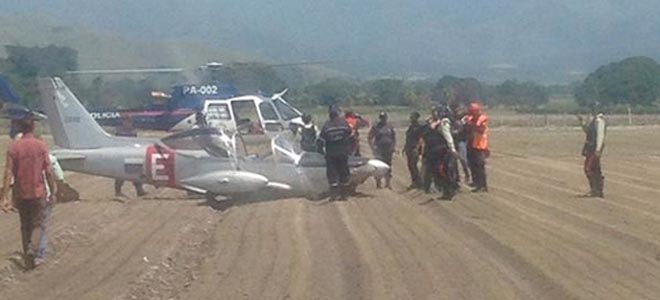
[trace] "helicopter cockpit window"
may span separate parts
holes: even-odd
[[[259,104],[259,108],[262,116],[265,121],[277,121],[279,118],[272,105],[266,102],[263,102]]]
[[[223,103],[218,103],[216,104],[210,104],[207,109],[207,120],[230,120],[231,118],[228,107],[228,105]]]
[[[240,100],[236,101],[231,102],[232,109],[234,113],[235,120],[238,131],[244,134],[263,134],[264,132],[263,128],[258,115],[257,108],[253,100]]]
[[[282,116],[283,120],[287,121],[302,116],[290,106],[286,103],[280,99],[275,99],[273,102],[281,116]]]

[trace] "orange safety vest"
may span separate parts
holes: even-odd
[[[470,128],[472,134],[471,147],[475,149],[482,150],[488,150],[488,117],[484,114],[477,116],[467,116],[467,123]]]

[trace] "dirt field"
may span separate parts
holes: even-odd
[[[51,229],[51,245],[47,264],[30,273],[20,270],[18,215],[0,214],[0,299],[27,299],[656,299],[660,298],[660,152],[660,128],[610,128],[603,164],[606,178],[606,200],[577,198],[586,188],[579,155],[583,133],[575,129],[510,129],[492,131],[492,156],[489,163],[491,193],[475,195],[465,192],[451,202],[429,201],[429,197],[419,192],[402,192],[409,181],[402,157],[395,158],[395,191],[376,190],[371,182],[360,189],[366,196],[341,203],[314,202],[301,199],[287,199],[212,208],[197,200],[184,200],[183,192],[152,189],[149,199],[133,199],[125,203],[112,201],[112,180],[69,173],[68,181],[82,193],[82,202],[57,205]]]

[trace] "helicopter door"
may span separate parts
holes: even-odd
[[[231,102],[232,110],[234,115],[237,131],[244,135],[257,134],[263,134],[264,132],[263,126],[256,106],[254,100],[236,100]]]
[[[266,102],[262,102],[259,104],[259,108],[263,121],[264,127],[267,132],[278,132],[284,129],[280,121],[279,117],[274,108],[270,103]]]
[[[224,103],[209,103],[206,109],[206,117],[208,125],[213,128],[220,128],[222,129],[233,128],[232,123],[231,116],[229,110],[228,104]]]

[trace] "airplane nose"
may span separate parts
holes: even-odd
[[[241,171],[218,171],[182,180],[181,183],[203,189],[214,194],[226,195],[242,193],[255,191],[267,187],[269,182],[267,178],[259,174]]]

